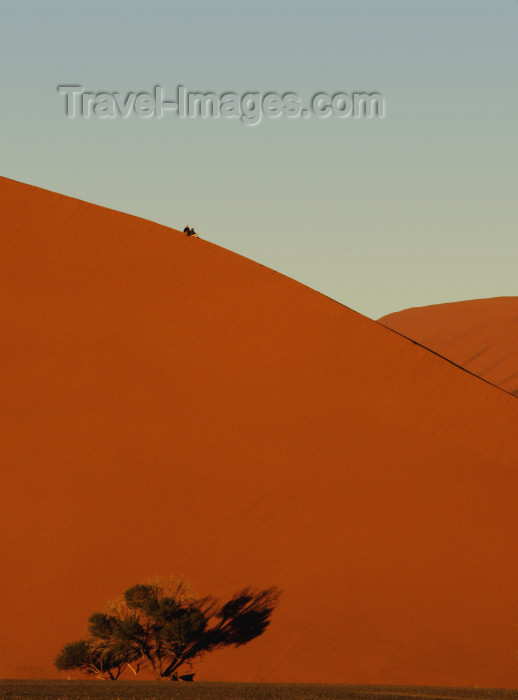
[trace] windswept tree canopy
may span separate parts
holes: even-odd
[[[274,587],[264,590],[245,588],[223,604],[211,597],[197,599],[192,596],[184,582],[157,580],[146,584],[138,584],[126,590],[122,598],[108,603],[104,612],[94,613],[89,619],[87,639],[66,645],[56,659],[56,667],[60,670],[80,669],[99,677],[116,679],[127,666],[136,674],[142,666],[149,668],[157,679],[178,679],[178,670],[185,664],[191,665],[194,660],[213,650],[227,646],[241,646],[262,634],[269,624],[271,615],[280,597],[280,591]]]

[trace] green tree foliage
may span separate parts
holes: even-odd
[[[136,674],[141,667],[148,667],[157,679],[178,680],[178,669],[185,664],[191,666],[194,660],[213,650],[228,646],[241,646],[262,634],[269,624],[271,615],[280,597],[280,592],[275,588],[260,590],[247,588],[235,594],[230,600],[223,604],[213,598],[195,599],[189,592],[185,584],[158,580],[144,584],[138,584],[125,591],[123,598],[109,603],[104,612],[93,614],[89,619],[87,639],[67,644],[56,659],[56,667],[60,670],[80,669],[99,677],[116,679],[127,666]]]
[[[107,679],[116,680],[132,659],[124,649],[117,649],[113,646],[106,646],[102,649],[96,644],[96,640],[89,638],[66,644],[54,663],[59,670],[66,671],[79,669],[100,679]]]

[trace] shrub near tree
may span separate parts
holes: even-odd
[[[191,667],[193,662],[211,651],[228,646],[241,646],[262,634],[270,623],[270,617],[280,597],[280,591],[274,587],[264,590],[247,588],[237,593],[224,604],[211,597],[196,599],[190,594],[184,582],[157,580],[149,583],[138,584],[125,591],[123,598],[108,603],[104,612],[94,613],[89,619],[87,635],[84,639],[66,644],[56,659],[55,664],[59,671],[81,670],[98,678],[116,680],[127,667],[136,675],[142,667],[150,669],[156,679],[192,680],[193,674],[178,676],[179,670],[186,665]]]

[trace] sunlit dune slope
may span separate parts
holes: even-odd
[[[215,653],[195,669],[203,679],[514,686],[518,684],[518,468],[517,400],[368,319],[279,274],[218,247],[150,222],[1,178],[0,290],[2,445],[0,620],[0,675],[4,677],[52,677],[53,659],[64,643],[82,636],[88,615],[130,585],[156,575],[185,574],[198,594],[228,595],[245,586],[279,586],[285,593],[265,635],[241,649]]]
[[[477,375],[511,393],[518,395],[518,297],[501,297],[490,299],[485,299],[451,303],[409,309],[383,317],[379,322],[388,327],[430,348]]]

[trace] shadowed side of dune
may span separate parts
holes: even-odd
[[[2,220],[0,251],[3,482],[0,527],[2,549],[0,671],[2,677],[54,677],[53,658],[64,643],[82,635],[87,616],[130,585],[154,575],[186,574],[199,594],[227,595],[244,586],[279,586],[285,593],[266,633],[248,646],[212,655],[199,668],[199,678],[230,680],[512,686],[517,682],[518,613],[516,552],[518,541],[516,400],[375,323],[285,277],[223,249],[150,222],[2,178],[0,185]]]

